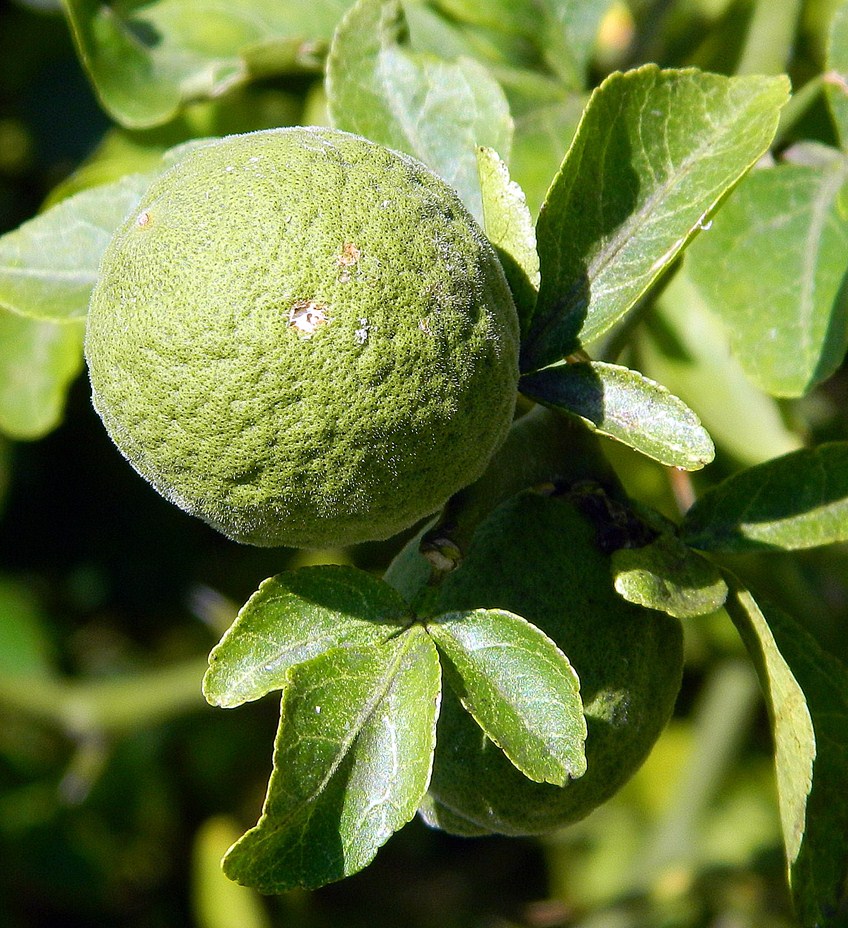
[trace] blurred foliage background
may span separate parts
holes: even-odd
[[[578,925],[582,928],[782,928],[793,924],[785,879],[767,720],[752,668],[725,614],[687,624],[687,669],[675,719],[635,781],[583,823],[542,840],[454,839],[414,823],[392,839],[365,873],[320,891],[265,899],[225,881],[217,863],[228,846],[257,816],[267,779],[278,707],[273,699],[226,713],[206,706],[199,691],[206,654],[262,578],[308,560],[302,553],[239,547],[179,512],[138,479],[113,448],[90,404],[87,381],[76,360],[68,360],[54,384],[41,391],[38,415],[26,407],[0,439],[0,927],[265,928],[379,925],[388,928],[494,928]],[[47,199],[85,185],[100,172],[120,173],[187,137],[325,120],[319,67],[257,80],[213,101],[193,103],[167,124],[146,130],[117,129],[101,108],[78,61],[65,18],[50,0],[0,1],[0,234],[35,214]],[[820,92],[827,28],[837,0],[763,4],[738,0],[634,0],[607,4],[592,59],[592,83],[612,69],[647,61],[734,73],[743,54],[765,67],[774,44],[762,21],[757,44],[744,40],[766,9],[793,8],[790,72],[800,100],[782,144],[805,137],[832,143],[834,133]],[[722,415],[740,420],[726,431],[761,430],[740,449],[713,429],[720,448],[717,463],[696,479],[699,488],[738,468],[811,441],[846,437],[848,382],[844,369],[804,399],[780,402],[747,393]],[[826,648],[847,659],[848,551],[839,546],[776,559],[741,558],[737,569],[759,589],[774,589],[786,609],[799,615]],[[568,94],[547,110],[522,105],[516,91],[514,171],[535,210],[568,143],[586,96]],[[683,478],[619,448],[609,451],[632,494],[671,514],[690,491]],[[395,542],[310,555],[308,561],[341,562],[381,571],[399,545]],[[9,313],[0,316],[0,362],[8,382],[36,377],[35,367],[15,366]],[[507,55],[496,28],[474,26],[480,58],[494,68]],[[733,376],[722,345],[690,390],[703,392]],[[652,341],[634,338],[649,366]],[[466,3],[440,4],[460,20]],[[73,323],[61,337],[80,338]]]

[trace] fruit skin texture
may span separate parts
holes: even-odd
[[[90,306],[85,344],[94,404],[114,442],[138,472],[168,499],[236,540],[252,544],[321,547],[389,537],[439,508],[451,494],[477,478],[512,423],[518,375],[518,322],[511,296],[495,252],[452,189],[416,160],[338,130],[296,127],[228,137],[192,151],[151,186],[141,203],[115,235],[105,254]]]
[[[504,609],[523,616],[547,633],[565,653],[579,676],[587,723],[587,772],[562,788],[528,781],[483,734],[447,686],[444,691],[430,792],[420,813],[428,823],[458,834],[501,833],[515,835],[540,833],[578,821],[615,793],[641,765],[671,715],[680,685],[683,659],[681,623],[667,615],[626,603],[613,590],[608,557],[595,546],[595,529],[567,498],[548,498],[527,491],[503,504],[478,528],[462,566],[445,578],[435,599],[426,601],[428,615],[479,607]],[[427,577],[413,541],[399,554],[385,578],[412,602]]]

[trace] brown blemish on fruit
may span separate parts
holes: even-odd
[[[296,329],[306,338],[310,338],[319,327],[329,323],[327,307],[312,300],[298,300],[292,306],[289,312],[289,327]]]
[[[357,265],[361,257],[361,251],[353,242],[345,242],[342,247],[341,252],[337,258],[337,263],[340,269],[339,280],[344,283],[348,282],[351,278],[351,269]]]

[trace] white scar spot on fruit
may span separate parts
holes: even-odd
[[[318,328],[329,323],[326,307],[311,300],[299,300],[294,303],[289,312],[289,327],[296,329],[306,338],[311,338]]]
[[[368,339],[370,327],[366,318],[359,319],[360,327],[355,331],[354,336],[355,341],[360,345],[364,345]]]
[[[152,218],[148,211],[144,210],[137,217],[135,223],[138,228],[144,228],[150,225]]]
[[[428,335],[432,334],[429,323],[429,318],[425,317],[418,322],[418,327],[424,334]]]

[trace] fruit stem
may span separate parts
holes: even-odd
[[[476,528],[495,507],[522,490],[533,487],[552,493],[584,480],[599,482],[611,496],[626,499],[617,477],[602,452],[599,440],[580,421],[538,405],[515,421],[506,439],[478,481],[451,497],[435,524],[423,535],[420,548],[422,554],[431,564],[434,584],[461,563]]]

